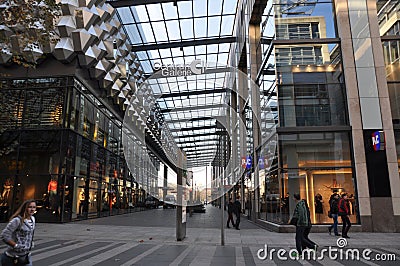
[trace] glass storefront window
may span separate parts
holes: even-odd
[[[279,198],[284,199],[288,194],[300,193],[301,197],[307,200],[310,208],[312,223],[330,223],[331,219],[327,217],[330,196],[334,193],[348,193],[352,207],[351,208],[351,222],[357,222],[356,199],[355,187],[351,164],[351,157],[349,137],[349,133],[329,132],[321,132],[319,133],[280,135],[279,137],[281,156],[281,163],[282,173],[279,177],[279,182],[275,181],[275,184],[279,184],[279,189],[280,193]],[[292,213],[294,208],[294,202],[290,195],[289,200],[289,210],[288,215]],[[284,223],[287,217],[282,213],[280,222]],[[288,207],[285,203],[280,205]]]
[[[0,167],[0,220],[5,221],[23,200],[34,198],[38,203],[38,216],[42,222],[64,222],[76,219],[84,219],[90,216],[95,217],[125,212],[132,203],[146,193],[137,188],[129,188],[125,184],[128,177],[125,160],[121,156],[121,122],[111,118],[112,114],[75,78],[64,78],[17,80],[2,80],[0,94],[2,100],[0,118],[0,149],[2,153]],[[150,165],[144,167],[138,158],[138,170],[135,177],[154,174],[156,170]],[[150,187],[157,187],[157,183],[152,182]],[[70,130],[60,130],[66,126]],[[12,198],[16,199],[12,205]]]
[[[276,32],[276,38],[281,40],[298,39],[334,38],[336,37],[334,11],[334,9],[332,1],[325,1],[321,2],[313,1],[304,1],[300,4],[294,4],[290,1],[275,0],[274,3],[275,16]]]
[[[348,124],[345,96],[346,95],[342,70],[341,60],[339,52],[340,48],[338,44],[317,44],[309,45],[297,44],[295,45],[277,45],[275,48],[277,74],[278,78],[277,83],[280,126],[286,127],[303,126],[321,126],[344,125]]]
[[[391,111],[392,117],[392,121],[394,125],[400,125],[400,83],[389,83],[388,86]]]
[[[336,167],[340,166],[345,167],[351,167],[351,161],[350,142],[348,133],[328,132],[319,132],[319,133],[279,135],[279,139],[281,152],[281,167],[286,169],[304,167]]]

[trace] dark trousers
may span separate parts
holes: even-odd
[[[305,235],[307,227],[305,226],[296,226],[296,237],[295,235],[296,247],[297,251],[298,251],[300,255],[304,247],[305,248],[314,248],[315,244],[315,243],[309,240],[308,237],[308,233],[306,239]],[[311,228],[312,227],[308,228],[311,229]],[[308,232],[309,234],[309,229]]]
[[[29,254],[29,264],[20,263],[14,264],[14,259],[10,257],[8,257],[4,252],[1,256],[1,265],[4,266],[30,266],[32,265],[31,261],[31,257]]]
[[[235,213],[236,219],[235,228],[238,229],[239,229],[240,219],[240,213]]]
[[[304,235],[303,233],[305,241],[304,243],[303,241],[302,247],[304,250],[307,246],[306,247],[305,242],[309,241],[307,242],[311,243],[313,249],[313,247],[317,244],[308,238],[310,237],[308,237],[311,230],[311,226],[309,226],[305,228],[304,231]]]
[[[342,231],[342,237],[347,236],[347,234],[351,226],[351,223],[349,217],[346,215],[342,215],[344,216],[341,216],[343,224]]]
[[[231,222],[233,227],[235,227],[235,223],[234,222],[232,213],[228,213],[227,227],[229,227],[229,223]]]

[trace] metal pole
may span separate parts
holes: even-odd
[[[207,197],[207,174],[208,176],[207,171],[208,170],[206,165],[206,182],[205,189],[206,187],[205,194],[205,204],[208,204]]]
[[[224,213],[225,199],[224,192],[223,195],[221,197],[221,246],[224,246],[225,243],[224,238],[224,224],[225,220],[224,215],[225,217]],[[224,178],[221,183],[222,183],[222,191],[224,188]],[[225,170],[224,173],[223,175],[225,175]]]
[[[224,238],[224,226],[225,220],[224,216],[225,200],[225,195],[224,190],[225,186],[226,172],[227,172],[225,167],[226,159],[225,160],[226,156],[225,154],[226,152],[226,135],[223,135],[222,138],[223,154],[223,158],[221,158],[223,161],[222,165],[223,167],[222,171],[223,169],[221,184],[222,195],[221,196],[221,246],[224,246],[225,243]]]

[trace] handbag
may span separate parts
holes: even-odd
[[[14,257],[13,262],[14,265],[25,265],[30,264],[29,255],[29,253],[25,254],[24,256]]]
[[[331,211],[329,210],[328,212],[328,216],[329,218],[333,218]]]

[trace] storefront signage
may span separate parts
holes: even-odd
[[[258,161],[259,169],[267,169],[269,164],[268,162],[268,158],[266,157],[260,157]]]
[[[246,159],[246,169],[250,169],[252,164],[252,157],[251,156],[247,156]]]
[[[242,157],[242,161],[241,162],[242,168],[249,169],[251,168],[252,162],[252,157],[250,156],[245,156],[247,157]]]
[[[385,136],[383,131],[377,131],[372,133],[372,143],[374,151],[378,151],[385,150]]]

